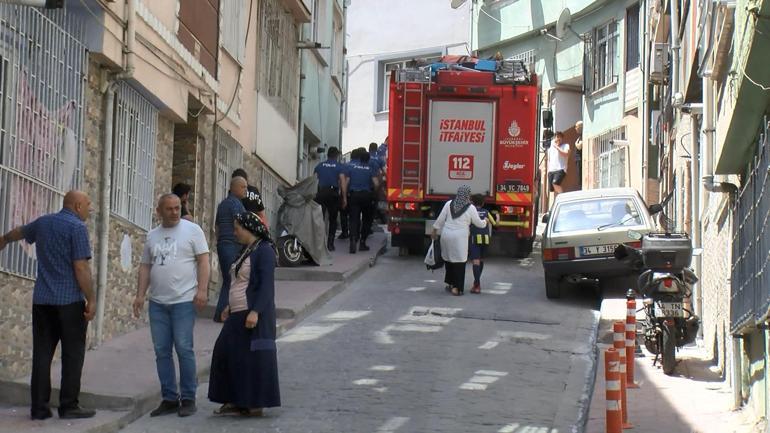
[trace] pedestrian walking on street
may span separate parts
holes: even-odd
[[[213,402],[223,404],[214,414],[238,414],[246,416],[261,416],[263,408],[280,406],[276,344],[276,323],[274,273],[276,262],[275,250],[266,227],[254,213],[244,212],[235,217],[235,234],[239,242],[246,247],[231,269],[232,281],[227,306],[223,312],[224,324],[213,350],[208,398]]]
[[[570,147],[568,143],[563,143],[564,135],[562,131],[557,131],[552,139],[551,144],[547,152],[547,172],[550,191],[554,192],[554,197],[563,192],[562,183],[566,175],[568,164],[568,156],[570,151]]]
[[[470,292],[474,294],[481,294],[481,277],[484,266],[484,258],[487,248],[490,243],[490,229],[489,225],[494,225],[495,223],[488,210],[483,207],[484,203],[484,196],[480,194],[476,194],[472,196],[472,203],[478,212],[480,219],[488,221],[488,226],[483,228],[472,226],[470,228],[471,235],[469,242],[469,258],[472,262],[473,270],[474,282]]]
[[[209,262],[209,249],[203,231],[197,224],[181,219],[181,202],[175,194],[166,194],[159,199],[157,209],[161,224],[149,232],[144,247],[139,272],[136,297],[133,303],[133,311],[136,318],[140,315],[149,289],[149,314],[150,328],[156,359],[156,367],[161,386],[162,401],[158,407],[150,413],[151,417],[175,413],[182,417],[189,416],[196,412],[197,369],[193,346],[193,332],[197,309],[201,309],[206,305],[210,271]],[[175,349],[179,365],[179,389],[177,385],[173,355]]]
[[[470,198],[471,190],[469,186],[463,185],[458,188],[455,198],[446,203],[434,224],[431,236],[434,241],[440,234],[441,255],[445,262],[445,277],[446,289],[456,296],[461,296],[464,292],[465,269],[468,258],[468,249],[471,224],[482,229],[487,226],[487,222],[481,219],[475,207],[471,206]]]
[[[242,248],[235,238],[233,226],[234,216],[246,210],[241,200],[246,197],[248,185],[246,179],[240,176],[236,176],[231,179],[229,194],[218,206],[215,219],[217,243],[217,252],[222,282],[213,319],[216,323],[221,321],[221,314],[227,303],[227,297],[229,292],[230,282],[229,270]]]
[[[189,196],[192,189],[190,185],[183,183],[178,183],[172,188],[172,193],[176,195],[180,198],[181,204],[181,218],[185,219],[189,221],[193,221],[192,215],[190,214],[188,206]]]
[[[265,225],[265,226],[269,228],[269,223],[267,219],[263,198],[261,193],[258,188],[248,183],[248,176],[245,170],[241,168],[238,168],[232,174],[232,178],[241,177],[247,181],[247,191],[246,196],[241,199],[243,205],[246,211],[256,213]]]
[[[69,191],[64,198],[61,212],[42,216],[26,225],[14,229],[0,238],[0,252],[10,243],[24,239],[27,243],[35,245],[37,258],[37,277],[34,284],[32,312],[33,346],[31,384],[31,408],[30,415],[33,420],[43,420],[51,417],[50,400],[51,389],[50,368],[57,346],[61,341],[61,354],[62,368],[58,414],[61,419],[89,418],[95,416],[95,411],[80,407],[79,402],[82,370],[85,356],[87,324],[96,314],[96,302],[90,268],[91,250],[88,232],[85,222],[90,216],[90,199],[85,193],[78,191]]]
[[[349,183],[350,196],[348,201],[350,209],[349,208],[350,243],[349,252],[355,255],[357,248],[364,252],[370,249],[366,244],[366,238],[369,234],[367,231],[367,224],[369,221],[369,210],[371,206],[373,190],[379,186],[379,179],[368,164],[367,159],[369,155],[365,148],[359,148],[353,151],[353,160],[350,162],[348,172],[350,178]]]
[[[338,161],[339,151],[336,147],[329,147],[327,154],[327,160],[319,164],[315,167],[314,172],[318,179],[318,191],[314,200],[321,205],[327,218],[328,231],[327,240],[327,248],[330,252],[335,250],[334,240],[335,240],[337,225],[337,218],[340,207],[344,210],[347,206],[347,185],[346,166]]]

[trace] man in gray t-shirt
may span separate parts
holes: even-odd
[[[196,224],[181,218],[181,201],[176,195],[166,194],[159,199],[157,211],[162,223],[148,233],[141,260],[136,297],[133,306],[135,316],[139,317],[149,288],[149,314],[151,333],[156,356],[156,366],[161,385],[162,401],[158,407],[150,413],[152,417],[176,412],[181,416],[190,416],[196,411],[195,400],[197,385],[195,359],[193,349],[193,331],[196,314],[195,309],[206,306],[210,271],[209,262],[209,249],[202,229]],[[172,352],[175,348],[179,363],[179,387],[178,391]]]

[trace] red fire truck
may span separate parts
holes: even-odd
[[[400,254],[424,252],[433,223],[447,200],[464,184],[469,185],[474,193],[486,195],[485,205],[499,221],[492,231],[492,251],[519,258],[530,255],[535,234],[539,191],[538,146],[538,127],[540,107],[537,75],[529,72],[523,62],[514,60],[494,61],[466,58],[461,60],[444,58],[441,63],[399,70],[391,76],[390,89],[387,193],[389,224],[393,247],[399,247]]]

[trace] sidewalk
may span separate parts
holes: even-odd
[[[652,366],[654,357],[642,347],[643,357],[639,355],[635,358],[635,381],[641,387],[628,390],[628,418],[633,428],[625,431],[637,433],[756,433],[750,414],[731,410],[733,399],[730,385],[721,379],[719,372],[713,368],[704,351],[696,347],[686,347],[677,352],[678,365],[673,376],[666,376],[658,365]],[[597,349],[599,353],[595,385],[585,433],[602,433],[606,431],[605,414],[604,351],[612,345],[612,323],[619,320],[625,321],[625,299],[605,299],[602,303]],[[641,311],[636,320],[641,318]]]
[[[160,399],[159,385],[155,371],[155,358],[148,328],[143,328],[113,339],[86,354],[81,387],[81,405],[99,410],[95,418],[84,420],[59,420],[57,416],[45,421],[30,421],[29,416],[29,376],[10,381],[0,381],[0,432],[73,432],[104,433],[117,431],[155,407]],[[374,233],[369,240],[371,251],[348,254],[343,241],[337,241],[337,251],[333,253],[334,265],[322,268],[316,267],[278,268],[276,274],[276,303],[279,335],[290,329],[342,290],[354,279],[375,263],[377,257],[385,250],[387,239],[386,233]],[[195,349],[199,381],[208,375],[213,347],[221,326],[210,319],[213,315],[213,308],[207,308],[200,314],[195,326]],[[58,386],[60,379],[60,364],[56,361],[52,367],[52,407],[58,403]]]

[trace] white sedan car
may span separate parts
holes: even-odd
[[[626,285],[635,284],[637,272],[614,258],[614,250],[618,244],[623,243],[638,247],[641,243],[628,238],[629,230],[644,234],[655,230],[655,223],[651,214],[659,210],[659,205],[647,207],[638,192],[631,188],[606,188],[562,193],[556,199],[549,213],[542,218],[546,224],[542,241],[542,257],[547,298],[560,298],[560,285],[563,280],[574,283],[589,279],[599,280],[602,289],[613,282]]]

